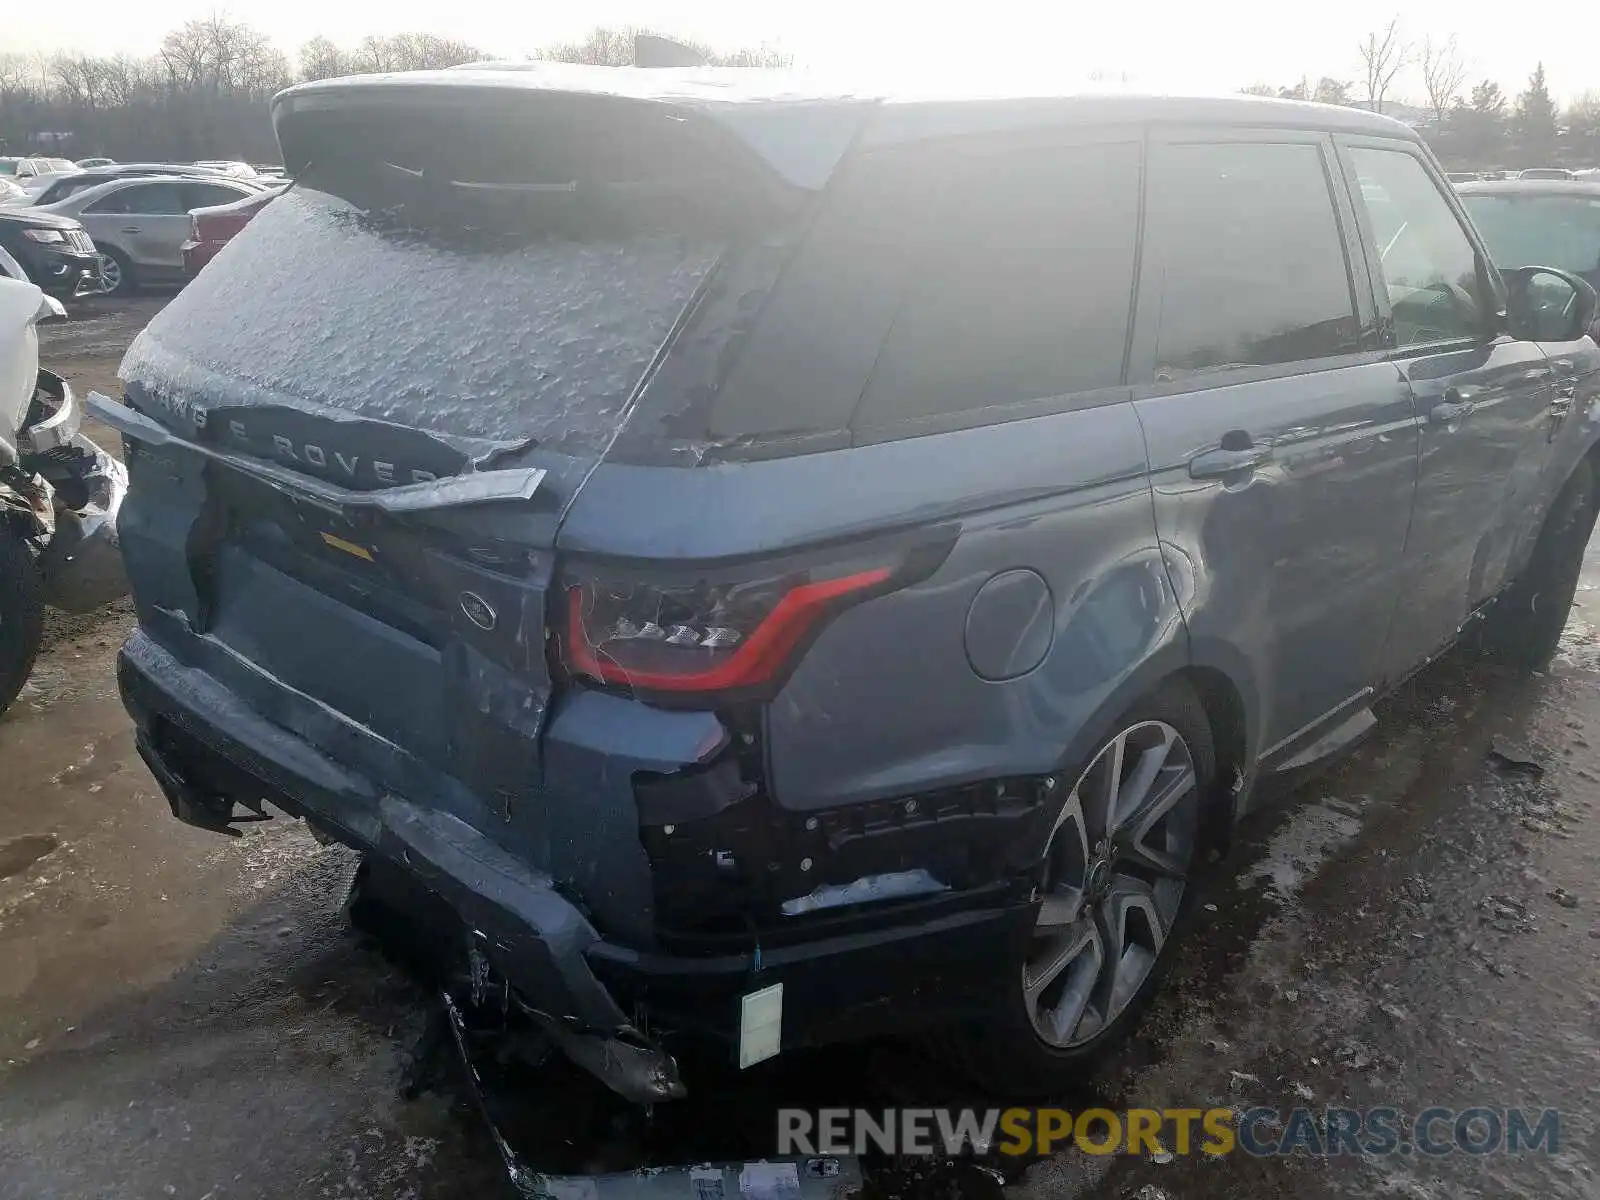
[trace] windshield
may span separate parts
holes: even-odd
[[[17,175],[19,163],[17,159],[12,158],[10,159],[0,158],[0,176],[13,176]]]
[[[1600,283],[1600,196],[1540,196],[1467,195],[1462,201],[1481,233],[1494,262],[1502,269],[1536,265],[1559,268],[1582,276],[1592,284]]]

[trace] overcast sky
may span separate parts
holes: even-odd
[[[1355,81],[1360,77],[1359,38],[1394,15],[1399,0],[1347,0],[1343,3],[1305,5],[1273,0],[1119,0],[1103,5],[1026,4],[1002,0],[948,6],[851,0],[584,0],[495,5],[477,0],[351,0],[339,5],[320,0],[236,0],[221,10],[270,34],[288,53],[316,33],[351,43],[368,34],[418,29],[461,38],[492,52],[517,57],[553,41],[575,38],[596,24],[643,25],[725,46],[771,43],[795,54],[798,65],[840,69],[855,76],[882,62],[937,71],[966,64],[1124,73],[1141,88],[1232,88],[1255,82],[1285,83],[1326,74]],[[1456,35],[1472,79],[1492,77],[1513,96],[1541,58],[1559,100],[1600,86],[1600,71],[1589,24],[1516,19],[1516,9],[1450,0],[1413,0],[1402,19],[1408,37]],[[99,53],[153,51],[165,29],[218,9],[214,0],[78,0],[53,6],[18,1],[0,28],[0,51],[76,49]],[[1421,80],[1410,70],[1397,86],[1400,98],[1422,101]]]

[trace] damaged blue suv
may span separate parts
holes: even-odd
[[[1537,263],[1493,265],[1432,158],[1406,126],[1365,112],[1245,98],[904,99],[808,93],[760,72],[553,69],[413,74],[307,83],[277,97],[272,116],[293,183],[141,335],[124,362],[125,399],[95,409],[125,435],[132,483],[119,530],[140,620],[118,664],[140,751],[180,819],[225,832],[271,807],[363,852],[441,913],[464,977],[506,999],[623,1095],[648,1102],[682,1093],[681,1048],[708,1045],[743,1066],[805,1044],[937,1024],[961,1030],[971,1064],[1016,1090],[1053,1087],[1132,1023],[1182,925],[1193,873],[1273,776],[1327,756],[1372,726],[1371,702],[1466,633],[1494,656],[1533,667],[1554,653],[1596,509],[1594,291]]]

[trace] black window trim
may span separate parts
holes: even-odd
[[[909,417],[869,424],[861,420],[864,399],[871,386],[872,372],[867,376],[847,427],[852,448],[1079,411],[1127,402],[1132,397],[1126,383],[1143,242],[1147,127],[1141,123],[1108,123],[1092,125],[1069,125],[1001,134],[976,133],[866,150],[863,154],[888,155],[911,152],[926,153],[943,145],[974,144],[995,155],[1023,149],[1045,152],[1099,145],[1135,145],[1138,149],[1134,250],[1127,325],[1124,334],[1121,383],[1044,397],[1008,401],[924,417]]]
[[[1404,360],[1492,344],[1510,337],[1505,328],[1506,295],[1485,247],[1464,208],[1460,195],[1449,184],[1437,161],[1422,143],[1401,138],[1341,134],[1332,137],[1347,194],[1355,212],[1361,255],[1365,260],[1384,338],[1384,357],[1389,360]],[[1418,162],[1452,213],[1474,253],[1481,287],[1487,285],[1495,300],[1491,315],[1500,327],[1497,333],[1486,329],[1475,335],[1436,340],[1399,348],[1396,342],[1387,287],[1383,285],[1382,262],[1361,191],[1360,178],[1350,151],[1354,149],[1366,149],[1405,154]]]
[[[1144,178],[1148,180],[1149,155],[1155,146],[1256,144],[1277,145],[1314,145],[1317,149],[1344,259],[1352,313],[1356,321],[1361,348],[1340,354],[1276,364],[1220,368],[1165,382],[1155,380],[1157,330],[1153,319],[1138,316],[1155,300],[1159,264],[1147,259],[1145,243],[1145,195],[1141,193],[1139,273],[1135,288],[1135,307],[1127,379],[1134,400],[1197,392],[1362,366],[1388,359],[1378,340],[1379,321],[1366,264],[1352,231],[1353,214],[1341,199],[1340,172],[1331,133],[1315,128],[1296,128],[1166,124],[1152,127],[1147,140]]]

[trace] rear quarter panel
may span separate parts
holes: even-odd
[[[683,469],[602,465],[576,500],[561,533],[561,550],[689,563],[771,553],[872,533],[954,524],[960,533],[944,564],[925,581],[845,611],[821,633],[765,712],[770,782],[776,801],[791,810],[815,809],[1003,776],[1048,773],[1074,761],[1108,720],[1156,678],[1185,664],[1184,632],[1156,539],[1143,438],[1131,406],[1123,401],[1080,411],[766,462]],[[1020,570],[1034,571],[1049,587],[1025,589],[1038,603],[1014,614],[1022,656],[1003,678],[982,678],[969,656],[968,623],[976,595],[996,576]]]

